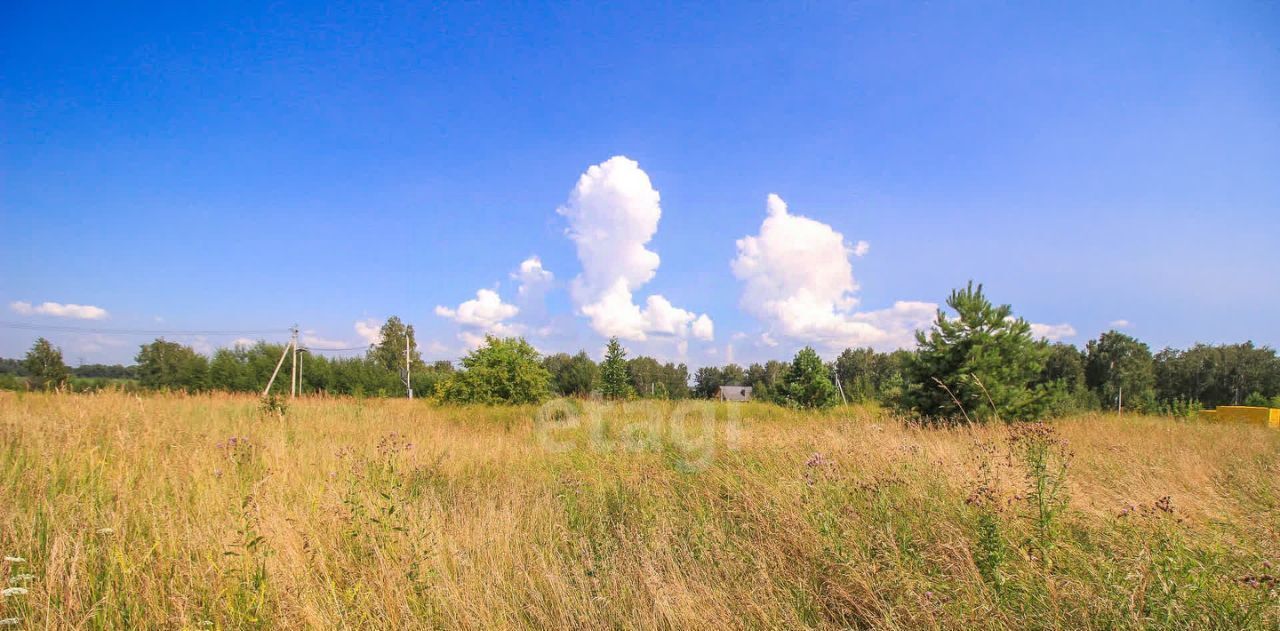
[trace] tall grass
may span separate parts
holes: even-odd
[[[1280,432],[1257,427],[1104,415],[1066,419],[1028,434],[1001,426],[943,429],[913,428],[871,410],[849,408],[826,414],[797,413],[765,405],[690,407],[630,405],[584,409],[576,402],[538,409],[438,408],[401,400],[318,399],[293,402],[284,415],[264,411],[255,398],[226,395],[145,397],[109,392],[81,395],[0,393],[0,550],[4,585],[27,588],[0,601],[0,619],[18,619],[19,628],[838,628],[1277,628],[1280,624],[1280,493]]]

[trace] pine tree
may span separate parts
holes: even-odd
[[[604,359],[600,365],[600,379],[602,395],[608,399],[626,399],[633,395],[633,391],[627,369],[626,352],[617,338],[613,337],[609,340]]]
[[[1042,372],[1048,352],[1047,345],[1033,339],[1027,321],[1013,317],[1010,305],[995,306],[984,296],[981,284],[975,288],[971,280],[966,288],[953,291],[946,302],[957,317],[948,317],[940,309],[930,332],[917,332],[918,351],[905,363],[904,374],[907,385],[898,403],[910,412],[929,419],[982,421],[997,417],[1007,421],[1039,418],[1050,401],[1043,388],[1034,385]]]

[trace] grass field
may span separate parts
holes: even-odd
[[[7,588],[0,614],[16,628],[885,628],[1278,628],[1280,613],[1280,432],[1258,427],[1104,415],[1065,419],[1046,427],[914,428],[867,408],[806,415],[765,405],[557,404],[546,410],[441,408],[400,400],[317,399],[295,402],[283,417],[263,413],[248,396],[0,395],[0,549]]]

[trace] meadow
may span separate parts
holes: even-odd
[[[219,628],[879,628],[892,629],[1115,628],[1276,629],[1280,619],[1280,432],[1259,427],[1142,416],[1087,415],[1038,424],[936,428],[913,426],[873,408],[843,407],[827,412],[797,412],[766,404],[555,402],[545,407],[441,407],[418,401],[348,398],[298,399],[282,415],[247,395],[139,395],[105,391],[91,394],[0,393],[0,547],[5,590],[0,615],[11,628]]]

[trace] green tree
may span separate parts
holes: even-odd
[[[788,363],[776,360],[769,360],[764,364],[754,363],[749,366],[746,372],[746,383],[753,388],[752,397],[757,400],[771,401],[781,397],[785,376],[788,368]]]
[[[552,376],[553,390],[563,396],[573,396],[584,397],[590,395],[595,382],[598,370],[596,363],[587,355],[584,350],[572,356],[566,353],[560,353],[549,356],[544,360],[544,365]]]
[[[721,385],[726,385],[724,381],[722,369],[714,366],[705,366],[698,369],[695,373],[695,380],[694,393],[696,397],[709,399],[715,397],[718,392]]]
[[[806,346],[796,354],[784,378],[783,392],[780,403],[794,407],[823,409],[836,405],[839,401],[839,395],[836,387],[828,376],[828,369],[814,349]]]
[[[61,351],[44,338],[37,339],[26,355],[23,364],[30,386],[35,389],[49,389],[61,387],[66,384],[69,375],[69,371],[63,360]]]
[[[208,386],[208,360],[190,347],[160,338],[149,344],[142,345],[136,358],[139,380],[142,386],[148,388],[193,391],[205,390]]]
[[[722,385],[729,386],[737,386],[748,385],[746,371],[740,366],[732,363],[720,368]]]
[[[1044,389],[1033,385],[1043,369],[1048,348],[1033,339],[1027,321],[1013,317],[1010,305],[994,306],[984,295],[980,283],[976,288],[971,280],[965,288],[953,291],[946,303],[957,315],[949,318],[940,308],[931,331],[917,331],[917,352],[910,356],[904,367],[906,386],[897,404],[908,411],[927,419],[942,420],[966,419],[977,421],[999,418],[1006,420],[1034,419],[1042,415],[1051,401]]]
[[[877,391],[875,380],[875,365],[877,354],[870,348],[851,349],[847,347],[837,358],[835,362],[835,372],[843,387],[847,397],[851,401],[866,401],[876,397]]]
[[[551,375],[543,366],[538,352],[522,338],[501,338],[486,336],[485,344],[461,359],[462,370],[454,372],[438,384],[437,393],[441,400],[452,403],[505,404],[522,404],[539,403],[551,397]]]
[[[417,347],[413,325],[405,325],[397,316],[391,316],[384,324],[380,331],[380,339],[378,343],[371,346],[368,355],[370,359],[386,370],[398,375],[403,376],[406,366],[405,356],[406,346],[406,338],[410,349],[410,369],[416,371],[425,367]]]
[[[1065,343],[1055,343],[1048,346],[1048,352],[1045,365],[1037,383],[1043,387],[1050,400],[1047,412],[1054,416],[1061,416],[1071,413],[1097,408],[1097,398],[1087,386],[1085,379],[1085,354],[1074,345]]]
[[[1089,388],[1095,392],[1105,408],[1115,409],[1119,405],[1125,408],[1147,411],[1152,409],[1155,402],[1153,357],[1148,345],[1128,335],[1113,330],[1102,334],[1098,339],[1088,342],[1086,349],[1086,382]]]
[[[632,389],[639,396],[643,398],[666,398],[667,390],[664,381],[664,368],[662,364],[652,357],[640,356],[627,361],[627,369]]]
[[[608,399],[626,399],[634,394],[627,369],[626,352],[617,338],[613,336],[608,343],[604,359],[600,365],[600,373],[601,394]]]

